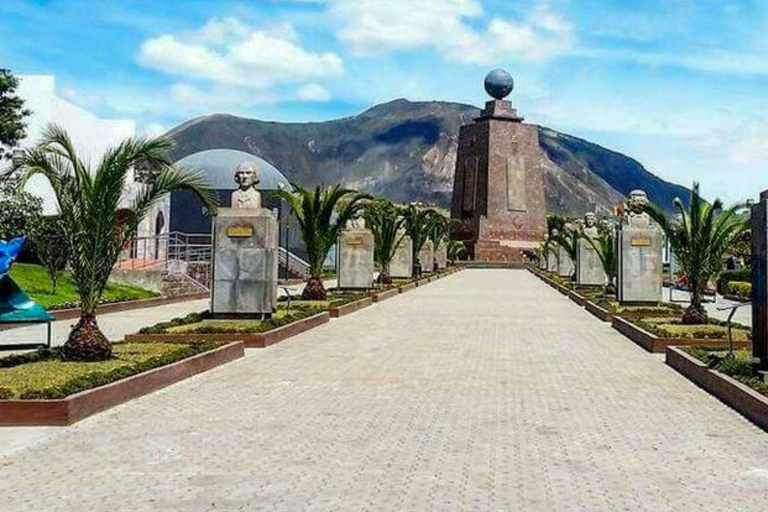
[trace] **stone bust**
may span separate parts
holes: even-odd
[[[346,226],[346,230],[362,230],[366,229],[365,219],[361,217],[357,217],[347,221]]]
[[[260,181],[260,171],[257,165],[252,162],[242,162],[236,169],[234,175],[234,179],[239,188],[233,192],[231,198],[232,208],[241,209],[261,209],[261,194],[255,187]]]
[[[591,238],[596,238],[600,235],[596,223],[596,217],[595,213],[591,212],[586,212],[584,219],[584,225],[583,232],[586,237]]]
[[[627,202],[626,223],[631,226],[646,227],[651,227],[651,220],[649,215],[643,211],[643,208],[650,203],[646,192],[642,190],[637,189],[630,192]]]

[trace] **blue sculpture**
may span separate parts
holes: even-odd
[[[26,240],[22,235],[9,241],[0,241],[0,324],[17,324],[44,323],[48,324],[48,334],[47,345],[50,346],[50,322],[55,318],[19,288],[8,273],[13,263],[20,253]],[[41,343],[35,343],[34,346],[44,345]],[[13,345],[17,348],[22,345]]]
[[[9,271],[12,264],[16,259],[20,253],[26,240],[25,236],[19,236],[7,242],[0,240],[0,276],[4,275]]]
[[[514,87],[514,82],[512,76],[505,70],[498,68],[489,72],[486,77],[484,83],[485,90],[489,95],[497,100],[502,100],[511,93]]]

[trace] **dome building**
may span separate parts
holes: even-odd
[[[266,199],[265,193],[271,190],[277,190],[281,184],[287,189],[291,185],[281,171],[260,157],[243,151],[228,149],[210,149],[188,155],[176,162],[178,166],[188,170],[203,173],[210,187],[216,190],[221,207],[230,207],[231,194],[236,188],[234,173],[237,166],[245,162],[252,162],[258,166],[261,176],[261,180],[257,187],[262,193],[263,207],[276,208],[279,201]],[[169,213],[169,231],[191,234],[208,234],[212,231],[210,219],[206,216],[201,202],[192,193],[185,191],[171,193]]]

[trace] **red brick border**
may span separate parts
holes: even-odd
[[[675,338],[659,337],[641,328],[627,320],[618,316],[614,316],[612,322],[612,327],[649,352],[656,353],[664,353],[668,347],[675,346],[697,346],[709,348],[728,348],[728,341],[724,339]],[[751,347],[751,342],[747,341],[733,341],[734,348],[747,348]]]
[[[362,299],[329,309],[330,317],[333,318],[339,318],[347,315],[364,308],[372,305],[373,301],[372,297],[367,297]]]
[[[596,317],[604,322],[612,322],[613,318],[613,313],[610,311],[597,305],[597,304],[589,300],[587,300],[585,304],[585,309]]]
[[[264,348],[292,337],[328,322],[330,318],[329,312],[323,312],[265,332],[248,334],[244,333],[213,333],[205,334],[183,333],[141,334],[130,334],[125,336],[125,342],[172,342],[195,341],[232,342],[239,341],[243,342],[245,348]]]
[[[130,400],[157,390],[241,357],[245,354],[243,342],[235,342],[213,350],[206,352],[102,386],[77,393],[61,399],[45,400],[0,400],[0,426],[64,426],[72,424],[94,414]]]
[[[154,307],[195,300],[205,299],[209,297],[209,293],[201,293],[199,294],[187,295],[175,297],[157,297],[119,302],[99,305],[97,309],[97,315],[107,314],[151,307]],[[81,313],[80,307],[68,309],[54,310],[48,311],[54,316],[57,321],[62,320],[66,320],[79,318]]]
[[[722,373],[711,369],[705,364],[677,347],[671,346],[666,349],[666,363],[677,371],[700,387],[743,415],[762,429],[768,431],[768,398],[749,387]]]
[[[373,296],[373,302],[378,303],[393,297],[399,294],[400,292],[399,288],[395,287],[378,293]]]

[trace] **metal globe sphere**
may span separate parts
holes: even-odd
[[[485,77],[484,86],[487,93],[492,97],[498,100],[501,100],[510,94],[514,87],[514,82],[512,76],[505,70],[498,68],[489,72]]]

